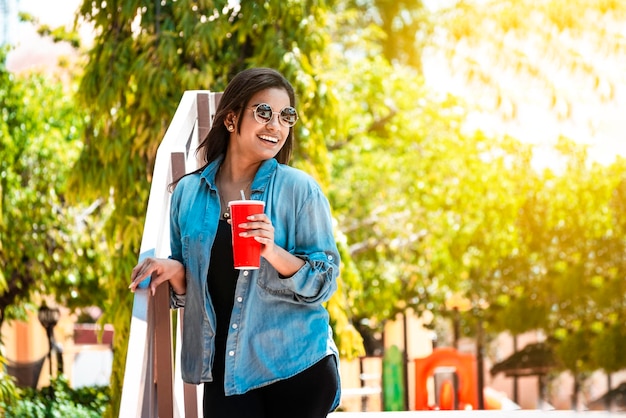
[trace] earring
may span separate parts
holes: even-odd
[[[234,127],[233,125],[229,125],[227,128],[227,129],[229,132],[233,132],[234,131]]]

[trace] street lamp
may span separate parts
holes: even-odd
[[[50,378],[52,378],[53,369],[52,364],[52,354],[53,348],[57,346],[54,341],[54,337],[53,330],[56,324],[59,322],[60,312],[58,308],[49,308],[44,301],[38,311],[38,318],[41,324],[46,330],[47,335],[49,344],[49,351],[48,355],[49,363],[50,374]]]
[[[470,310],[472,306],[471,301],[459,293],[455,293],[448,296],[445,301],[445,305],[448,310],[453,312],[453,343],[452,341],[453,348],[458,349],[458,343],[460,336],[460,325],[461,313],[465,312]]]

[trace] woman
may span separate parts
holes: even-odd
[[[305,173],[287,165],[293,146],[293,126],[297,121],[294,88],[279,72],[267,68],[247,69],[235,76],[222,95],[210,133],[197,149],[207,164],[177,182],[172,195],[170,221],[172,254],[169,259],[146,258],[133,269],[130,288],[133,292],[144,277],[151,275],[151,290],[166,280],[170,286],[172,308],[185,307],[181,362],[182,380],[195,384],[204,383],[204,416],[229,418],[324,417],[338,406],[340,391],[337,350],[333,341],[327,312],[322,305],[335,292],[340,260],[333,234],[329,204],[316,182]],[[241,198],[241,189],[248,198],[265,201],[265,213],[251,216],[241,226],[244,234],[261,242],[261,262],[259,270],[234,270],[227,202]]]

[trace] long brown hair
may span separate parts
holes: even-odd
[[[288,94],[291,106],[295,107],[295,93],[293,87],[283,75],[274,69],[266,68],[251,68],[238,73],[231,81],[224,91],[218,105],[212,126],[205,140],[200,143],[196,152],[202,156],[203,166],[197,171],[202,171],[210,163],[226,152],[230,135],[223,122],[229,113],[234,112],[237,116],[237,122],[236,131],[240,129],[243,117],[243,113],[253,95],[260,91],[272,88],[284,89]],[[290,160],[293,148],[293,126],[289,131],[284,145],[275,158],[280,163],[287,164]]]

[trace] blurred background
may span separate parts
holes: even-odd
[[[475,408],[623,409],[625,396],[626,273],[626,135],[626,5],[614,0],[423,1],[409,0],[273,1],[86,1],[0,0],[0,100],[2,111],[0,122],[0,301],[4,374],[1,408],[18,408],[28,386],[40,391],[64,383],[68,392],[92,387],[98,415],[118,416],[133,300],[126,287],[138,254],[156,151],[185,90],[222,90],[234,73],[253,65],[280,69],[296,86],[300,118],[293,164],[315,176],[327,193],[334,213],[343,262],[339,292],[328,306],[341,352],[345,411]]]

